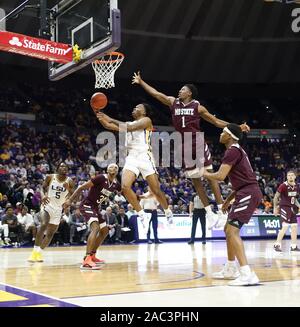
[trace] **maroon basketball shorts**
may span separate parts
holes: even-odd
[[[280,214],[282,225],[283,223],[290,224],[297,224],[297,215],[296,217],[297,212],[295,208],[291,206],[284,206],[280,207]]]
[[[189,178],[197,178],[202,177],[203,173],[203,169],[200,169],[204,167],[209,170],[213,169],[212,164],[212,159],[210,151],[208,146],[205,142],[204,147],[204,158],[197,158],[197,150],[196,145],[192,144],[190,152],[191,151],[192,153],[187,156],[190,158],[184,158],[184,164],[186,175]],[[196,158],[200,160],[199,165],[195,164],[195,162],[191,163],[187,162],[189,161],[187,160],[192,158],[194,161]]]
[[[244,187],[237,192],[234,202],[231,207],[230,211],[228,215],[228,223],[236,227],[241,228],[243,224],[247,224],[251,218],[255,210],[260,203],[263,197],[262,193],[257,185],[251,185]]]
[[[95,221],[100,223],[100,229],[104,228],[106,226],[106,222],[103,218],[101,214],[88,202],[82,202],[80,206],[80,211],[84,218],[87,224],[90,226],[91,223]]]

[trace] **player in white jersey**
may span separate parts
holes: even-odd
[[[52,174],[47,176],[43,184],[41,192],[42,195],[40,215],[41,219],[41,225],[37,233],[34,248],[28,261],[33,262],[43,262],[42,254],[42,250],[49,245],[53,237],[59,226],[62,214],[63,204],[74,191],[74,183],[71,178],[67,177],[68,170],[68,166],[63,162],[59,164],[56,174]],[[44,235],[46,231],[46,235]]]
[[[128,201],[134,208],[143,221],[144,218],[151,218],[143,211],[136,195],[131,188],[136,179],[141,172],[143,178],[146,180],[153,193],[163,208],[168,219],[172,219],[172,211],[169,209],[165,194],[161,191],[158,177],[151,149],[151,134],[153,127],[151,119],[147,115],[147,110],[150,106],[147,104],[138,104],[133,110],[132,115],[135,121],[131,122],[122,122],[113,119],[101,112],[97,114],[97,118],[104,127],[110,130],[117,131],[127,131],[127,155],[122,174],[122,191]]]

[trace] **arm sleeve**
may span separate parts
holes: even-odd
[[[224,156],[222,160],[222,164],[226,164],[232,166],[233,166],[240,160],[241,154],[239,150],[233,147],[226,151]]]

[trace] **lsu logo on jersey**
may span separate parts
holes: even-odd
[[[51,189],[56,192],[65,192],[66,190],[66,188],[65,187],[57,186],[52,185]]]

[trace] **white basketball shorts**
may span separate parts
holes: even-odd
[[[125,161],[125,165],[123,169],[124,169],[128,170],[132,172],[138,177],[141,172],[143,178],[145,179],[146,177],[157,173],[153,156],[150,152],[142,152],[144,153],[136,154],[137,155],[129,154],[127,157]]]
[[[62,215],[62,207],[55,207],[50,204],[48,204],[44,206],[43,205],[42,210],[44,210],[48,213],[50,217],[49,224],[58,225],[60,224],[60,222]]]

